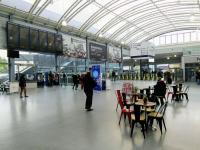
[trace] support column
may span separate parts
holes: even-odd
[[[87,65],[87,59],[89,61],[90,58],[89,57],[89,50],[88,46],[89,48],[88,41],[88,37],[86,37],[86,53],[85,66],[85,71],[87,72],[89,70],[89,66],[88,66]],[[88,64],[89,65],[91,63],[89,62]]]
[[[85,73],[87,70],[87,59],[85,59]]]
[[[185,61],[183,55],[181,58],[181,65],[183,72],[183,80],[185,83]]]
[[[123,73],[123,48],[121,44],[121,64],[120,62],[121,73]]]
[[[58,70],[58,57],[55,53],[55,69],[57,73]]]
[[[142,60],[141,59],[139,60],[140,64],[140,80],[143,80],[143,76],[142,65]]]
[[[15,60],[14,58],[9,58],[8,60],[9,74],[9,82],[11,82],[15,81],[15,68],[14,64]]]

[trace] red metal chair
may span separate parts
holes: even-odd
[[[167,100],[168,102],[169,95],[173,95],[173,92],[170,86],[167,87],[167,93],[166,91],[167,95]]]
[[[118,101],[118,105],[119,104],[121,109],[121,113],[119,121],[119,125],[120,125],[121,119],[124,114],[124,119],[126,119],[126,115],[127,116],[129,120],[129,124],[131,125],[131,114],[133,111],[129,109],[127,109],[124,105],[123,100],[121,95],[120,90],[116,90],[116,96]]]

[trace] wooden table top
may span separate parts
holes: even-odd
[[[144,100],[142,99],[137,99],[137,101],[135,102],[127,102],[127,105],[135,105],[133,104],[138,105],[145,106],[149,107],[156,106],[156,103],[154,102],[149,102],[148,100],[146,104],[144,104]]]

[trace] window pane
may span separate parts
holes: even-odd
[[[197,36],[199,42],[200,40],[200,31],[197,31]],[[193,42],[192,36],[191,39]]]
[[[172,35],[172,43],[177,43],[177,34],[173,34],[175,35]]]
[[[184,42],[190,42],[191,41],[190,38],[190,33],[185,33],[184,36]]]
[[[165,36],[161,36],[163,37],[160,37],[160,44],[163,45],[165,44]]]
[[[183,34],[178,34],[178,43],[183,43],[184,42],[184,38]]]
[[[191,35],[191,41],[196,41],[197,39],[196,32],[192,32]],[[199,38],[199,40],[200,40],[200,39]]]
[[[159,37],[155,37],[157,38],[154,38],[154,43],[156,46],[160,44],[159,41]]]
[[[171,44],[171,36],[166,36],[166,44]]]

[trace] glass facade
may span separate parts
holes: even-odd
[[[162,45],[179,44],[192,42],[196,42],[200,41],[200,31],[198,30],[187,30],[183,31],[179,31],[173,32],[158,36],[150,40],[148,40],[156,46]]]
[[[3,82],[8,79],[8,64],[7,51],[5,50],[0,50],[0,82]]]

